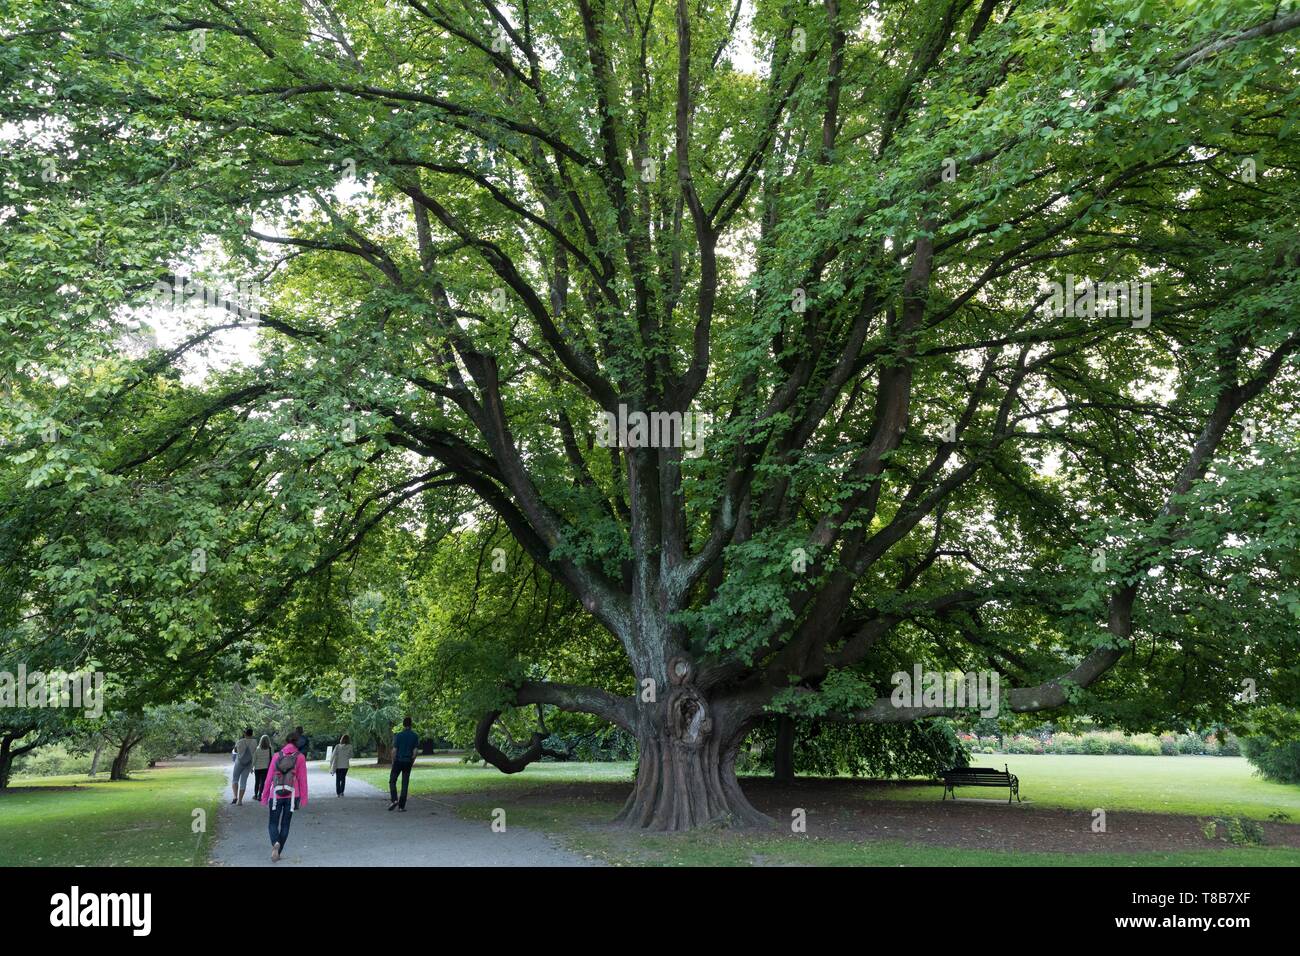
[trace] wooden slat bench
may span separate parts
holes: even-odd
[[[1020,803],[1018,778],[1007,769],[1004,763],[1004,770],[998,771],[992,768],[976,767],[956,768],[944,770],[942,774],[944,784],[943,801],[950,792],[955,797],[954,787],[959,786],[992,787],[1007,787],[1009,791],[1008,801],[1010,805],[1012,796]]]

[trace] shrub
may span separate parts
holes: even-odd
[[[1108,731],[1099,733],[1100,743],[1107,755],[1128,755],[1133,753],[1133,746],[1125,735],[1121,733]]]
[[[565,755],[561,757],[548,757],[547,760],[575,760],[587,762],[599,762],[635,760],[637,753],[635,737],[620,728],[608,727],[588,733],[553,734],[544,741],[544,746],[550,751]]]
[[[1176,739],[1173,735],[1165,734],[1160,737],[1159,744],[1160,754],[1168,756],[1175,755],[1178,753]]]
[[[1079,753],[1079,736],[1067,733],[1059,733],[1054,736],[1050,744],[1046,749],[1048,753],[1063,754],[1072,754]]]
[[[1224,815],[1216,817],[1207,822],[1201,830],[1210,841],[1220,837],[1236,846],[1259,846],[1265,842],[1263,827],[1256,821],[1248,818]]]
[[[1185,755],[1203,755],[1206,751],[1205,741],[1199,735],[1187,733],[1178,736],[1176,743],[1177,753]]]
[[[1138,734],[1131,737],[1131,743],[1138,755],[1155,756],[1159,756],[1162,752],[1160,740],[1154,734]]]
[[[1300,740],[1276,740],[1261,736],[1243,738],[1240,743],[1245,756],[1261,776],[1281,783],[1294,784],[1300,783]]]
[[[1090,731],[1082,735],[1056,734],[1044,748],[1043,752],[1059,754],[1130,755],[1154,756],[1161,754],[1161,742],[1151,734],[1126,735],[1117,731]]]
[[[868,725],[840,724],[795,717],[794,770],[799,774],[889,777],[934,776],[944,769],[969,765],[969,752],[978,752],[974,740],[962,741],[949,720],[942,717],[909,723]],[[755,756],[745,769],[752,772],[770,771],[774,763],[777,721],[763,721],[748,738]]]
[[[1045,752],[1041,741],[1033,737],[1017,735],[1007,742],[1005,749],[1007,753],[1016,754],[1039,754]]]
[[[1081,752],[1085,754],[1096,755],[1104,754],[1108,752],[1107,742],[1104,734],[1091,732],[1083,735]]]

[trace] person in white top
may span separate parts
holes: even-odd
[[[350,764],[353,749],[350,740],[350,735],[343,734],[338,745],[334,747],[331,753],[329,764],[330,772],[335,775],[336,797],[344,796],[346,778]]]
[[[231,803],[242,805],[250,771],[253,769],[254,751],[255,747],[252,728],[246,728],[242,737],[238,739],[232,751],[232,757],[234,764],[231,775],[232,798]]]

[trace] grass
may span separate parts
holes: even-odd
[[[209,839],[221,798],[220,777],[208,768],[165,768],[135,772],[128,781],[110,782],[105,775],[92,781],[84,775],[31,778],[14,777],[8,790],[0,792],[0,866],[189,866],[206,864]],[[194,809],[204,810],[208,831],[196,835],[192,830]]]
[[[1273,783],[1255,775],[1249,763],[1241,757],[1182,756],[1172,757],[1063,755],[974,755],[973,765],[1007,768],[1019,777],[1021,797],[1038,805],[1083,810],[1098,808],[1201,816],[1228,815],[1264,820],[1276,812],[1288,814],[1291,822],[1300,823],[1300,786]],[[897,799],[934,800],[937,788],[921,787],[882,788],[872,796]],[[957,790],[959,796],[985,795],[991,791]]]

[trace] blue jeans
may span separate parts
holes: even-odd
[[[282,852],[286,844],[292,819],[292,800],[282,799],[277,804],[272,806],[270,810],[268,829],[271,844],[279,843]]]

